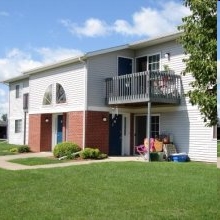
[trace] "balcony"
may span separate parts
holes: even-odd
[[[144,71],[146,72],[141,72],[118,76],[106,79],[106,101],[107,105],[134,105],[143,104],[150,101],[150,102],[160,104],[160,103],[173,104],[179,104],[181,99],[181,78],[179,75],[175,75],[173,71],[160,71],[154,72]]]

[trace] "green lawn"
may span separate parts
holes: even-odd
[[[132,220],[183,219],[183,220],[220,219],[217,205],[219,201],[219,190],[217,195],[217,184],[220,176],[220,170],[216,168],[215,164],[196,163],[192,162],[186,163],[158,162],[147,163],[139,162],[116,162],[114,163],[106,162],[96,164],[75,166],[60,168],[16,171],[8,171],[0,169],[1,184],[0,185],[0,219],[4,220],[8,219],[13,220],[17,219],[28,220],[40,219],[49,220],[59,220],[63,219],[68,220],[119,220]]]
[[[11,162],[20,164],[25,165],[31,166],[38,165],[51,164],[58,163],[69,162],[71,161],[66,159],[64,160],[58,160],[58,158],[50,157],[31,157],[29,158],[21,158],[9,160]]]
[[[0,156],[9,155],[17,154],[15,153],[10,152],[11,147],[12,148],[16,148],[14,147],[20,146],[18,145],[8,144],[8,143],[4,141],[5,142],[0,142]]]

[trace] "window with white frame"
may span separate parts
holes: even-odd
[[[56,83],[56,85],[51,84],[51,85],[48,86],[44,94],[43,101],[43,105],[51,105],[53,100],[54,100],[54,103],[55,101],[57,105],[58,104],[66,103],[66,94],[64,89],[62,85],[58,83]],[[56,96],[55,99],[52,98],[53,94],[57,95]]]
[[[19,98],[20,96],[20,85],[16,85],[16,98]]]
[[[22,120],[20,118],[19,120],[15,120],[15,133],[21,133],[22,124]]]
[[[148,70],[151,71],[159,71],[160,69],[160,54],[154,54],[156,55],[149,56],[148,61]]]
[[[65,103],[66,101],[66,95],[64,89],[61,84],[57,83],[56,86],[56,102],[57,104],[61,103]]]
[[[153,55],[145,56],[136,58],[136,70],[137,72],[148,71],[146,70],[153,71],[159,71],[160,69],[160,54],[155,54]]]
[[[159,116],[151,116],[151,137],[156,138],[154,137],[159,137]]]
[[[49,86],[48,86],[44,94],[43,103],[43,105],[51,105],[52,103],[52,84]]]

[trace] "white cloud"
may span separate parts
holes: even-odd
[[[83,26],[80,27],[80,26],[75,23],[73,23],[69,20],[63,20],[59,21],[74,35],[75,34],[79,36],[83,35],[86,36],[90,37],[103,36],[107,34],[108,27],[106,23],[105,22],[98,19],[92,18],[90,18],[84,22]]]
[[[62,48],[57,48],[53,49],[49,48],[35,48],[28,52],[25,52],[16,48],[14,48],[7,52],[7,53],[4,58],[0,58],[0,81],[2,81],[16,76],[21,75],[22,72],[42,65],[58,61],[64,59],[76,56],[83,53],[78,50]],[[36,55],[41,58],[37,60],[32,57]]]
[[[79,24],[74,23],[69,20],[61,20],[61,23],[74,35],[91,37],[98,36],[103,36],[107,34],[116,33],[124,35],[130,35],[145,36],[152,37],[159,34],[173,31],[177,31],[177,26],[181,24],[182,18],[190,14],[190,10],[184,6],[183,6],[181,2],[178,3],[173,1],[170,1],[165,4],[159,4],[160,7],[155,8],[147,7],[143,7],[132,15],[132,22],[129,23],[128,21],[121,19],[116,20],[113,24],[108,24],[104,21],[100,20],[96,18],[88,18],[81,27]]]
[[[8,113],[8,109],[9,103],[7,102],[1,102],[0,105],[0,116],[3,114],[7,114]]]
[[[50,63],[55,62],[69,58],[76,56],[78,56],[82,55],[82,52],[79,50],[74,49],[60,48],[54,49],[43,47],[45,48],[40,48],[35,50],[42,56],[43,63]]]
[[[2,89],[0,87],[0,100],[1,98],[1,97],[5,97],[6,96],[6,92]]]
[[[40,65],[42,63],[38,61],[34,61],[29,53],[26,53],[16,48],[14,48],[8,52],[4,58],[0,58],[0,81],[11,78],[15,76],[20,75],[22,71],[36,67]]]
[[[5,11],[0,11],[0,16],[3,16],[8,17],[9,15],[9,13]]]
[[[6,91],[7,90],[5,90],[1,88],[0,89],[0,117],[2,114],[6,114],[8,111],[8,95]]]

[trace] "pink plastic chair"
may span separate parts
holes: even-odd
[[[136,150],[139,154],[139,155],[145,159],[145,160],[147,159],[148,145],[148,140],[146,137],[144,140],[144,144],[139,146],[136,146]],[[150,152],[151,152],[155,151],[154,144],[154,138],[150,138]]]

